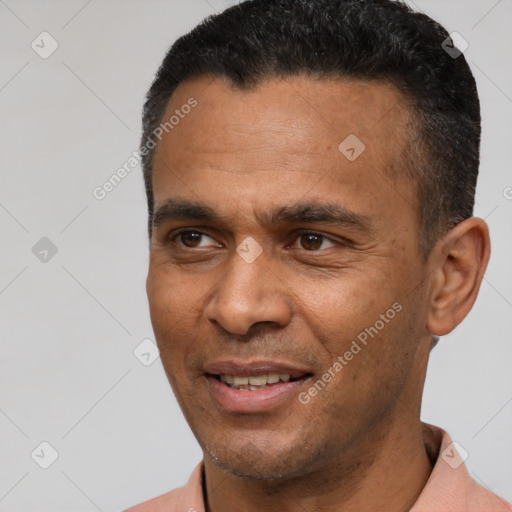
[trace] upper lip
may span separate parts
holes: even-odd
[[[205,373],[213,375],[248,376],[254,376],[273,373],[278,374],[285,374],[289,375],[293,378],[299,378],[312,373],[305,368],[289,363],[264,360],[244,361],[226,360],[208,363],[204,367]]]

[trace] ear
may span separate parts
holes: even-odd
[[[427,323],[427,328],[430,333],[438,336],[448,334],[464,319],[471,309],[476,299],[490,255],[490,242],[488,226],[483,219],[472,217],[461,222],[449,231],[436,245],[432,253],[431,282]]]

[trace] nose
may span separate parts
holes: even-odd
[[[290,300],[291,294],[284,282],[270,266],[264,253],[254,261],[249,263],[235,253],[230,261],[228,271],[221,276],[206,308],[205,313],[209,321],[216,323],[230,333],[244,335],[256,324],[263,323],[270,323],[278,327],[283,327],[289,323],[292,315]]]

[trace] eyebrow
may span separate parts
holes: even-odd
[[[286,223],[326,223],[345,227],[364,232],[370,231],[372,226],[371,219],[367,216],[356,213],[337,203],[307,200],[291,205],[276,206],[268,211],[255,214],[259,224],[273,226]],[[170,198],[154,212],[152,222],[155,227],[166,221],[181,220],[194,220],[214,222],[219,221],[225,221],[225,217],[206,204],[200,201],[192,201],[178,197]]]

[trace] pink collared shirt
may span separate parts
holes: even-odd
[[[445,431],[437,427],[423,423],[423,427],[426,449],[434,465],[433,470],[427,483],[410,512],[512,512],[512,505],[505,500],[492,493],[471,478],[459,454],[453,445],[451,439]],[[194,469],[186,485],[128,509],[123,512],[205,512],[204,498],[202,489],[204,466],[202,460]]]

